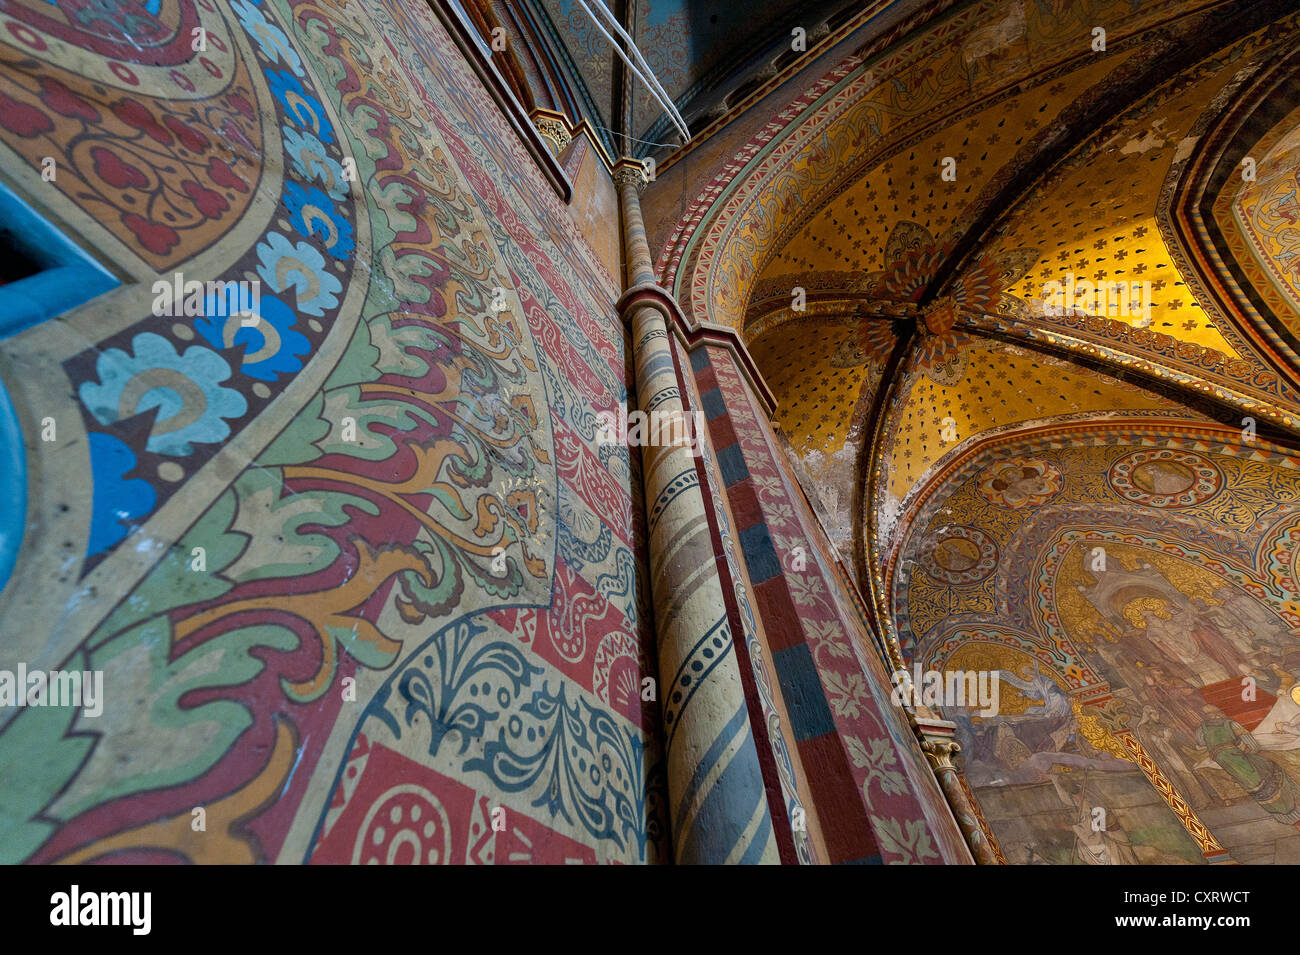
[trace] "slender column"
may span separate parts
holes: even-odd
[[[622,205],[627,275],[630,288],[654,287],[658,289],[639,201],[639,191],[646,181],[643,169],[637,164],[624,161],[614,170],[614,181],[619,190]],[[659,289],[665,295],[670,295],[667,290]]]
[[[984,815],[964,772],[958,766],[957,775],[962,790],[966,796],[968,804],[985,836],[988,840],[997,863],[1003,865],[1009,864],[990,825]]]
[[[913,717],[921,742],[921,746],[977,864],[986,865],[1000,864],[997,854],[982,826],[979,814],[972,804],[953,761],[953,756],[961,750],[960,743],[953,738],[954,723],[917,712]]]
[[[649,564],[657,641],[672,841],[678,863],[779,863],[778,849],[746,702],[695,456],[687,442],[659,442],[649,428],[649,446],[642,447],[642,467],[649,542]],[[625,159],[614,170],[622,206],[629,289],[619,304],[631,329],[638,408],[667,421],[683,422],[684,410],[668,324],[678,309],[669,292],[657,286],[637,195],[645,176],[639,163]]]

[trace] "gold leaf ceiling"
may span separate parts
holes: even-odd
[[[1165,178],[1175,157],[1195,145],[1187,135],[1201,112],[1232,79],[1231,69],[1218,69],[1165,100],[1158,99],[1111,134],[1097,150],[1066,164],[1046,185],[1030,193],[1005,223],[1004,232],[993,246],[994,259],[1021,248],[1042,249],[1042,256],[1011,292],[1027,300],[1041,298],[1043,284],[1070,275],[1093,282],[1150,282],[1151,300],[1150,327],[1184,341],[1212,348],[1235,357],[1239,354],[1192,297],[1161,235],[1156,218],[1156,206]],[[1108,316],[1132,324],[1142,319],[1138,314],[1123,315],[1116,311]]]
[[[1059,117],[1081,93],[1101,81],[1131,54],[1122,53],[1088,63],[1079,69],[1049,83],[1029,87],[1011,97],[993,97],[992,103],[967,115],[946,116],[937,120],[911,145],[872,168],[808,221],[775,257],[763,273],[763,278],[810,271],[841,270],[877,271],[887,266],[882,253],[897,222],[918,222],[932,235],[943,237],[956,226],[989,181],[1030,140]],[[941,179],[943,158],[955,159],[956,181]]]

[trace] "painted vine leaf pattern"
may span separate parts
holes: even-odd
[[[834,557],[812,529],[812,516],[805,508],[790,504],[800,500],[795,481],[767,423],[748,394],[740,371],[724,352],[710,350],[710,370],[727,408],[727,424],[743,456],[746,479],[755,490],[762,528],[779,567],[804,566],[803,572],[782,576],[798,618],[777,623],[770,611],[763,624],[800,630],[814,652],[809,686],[799,689],[806,699],[820,693],[828,709],[826,717],[834,728],[834,749],[844,751],[846,772],[858,790],[861,806],[852,810],[837,804],[837,812],[862,812],[873,833],[882,861],[930,864],[961,857],[966,850],[949,839],[950,830],[937,821],[949,812],[900,709],[889,704],[889,679],[879,659],[862,651],[867,639],[859,621],[846,615],[852,601],[833,571]],[[882,828],[889,821],[908,828],[909,840],[891,839]],[[754,554],[752,529],[745,550],[747,561]],[[943,842],[941,856],[930,841],[930,833]]]

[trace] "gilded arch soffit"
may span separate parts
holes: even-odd
[[[1205,110],[1192,133],[1197,147],[1174,163],[1161,194],[1158,216],[1161,233],[1193,292],[1216,321],[1233,329],[1282,376],[1300,381],[1300,275],[1293,260],[1300,245],[1295,170],[1300,140],[1300,57],[1293,29],[1274,45],[1277,55],[1254,74],[1240,78],[1216,109]]]
[[[1041,579],[1080,539],[1106,541],[1110,547],[1151,547],[1181,561],[1211,559],[1217,571],[1239,575],[1242,585],[1267,593],[1282,612],[1294,615],[1300,608],[1294,601],[1295,556],[1285,529],[1300,519],[1300,466],[1292,450],[1260,438],[1245,443],[1240,431],[1208,420],[1146,413],[1047,422],[989,432],[953,457],[916,495],[887,554],[884,578],[903,653],[932,659],[957,629],[1001,626],[1036,643],[1061,673],[1073,673],[1074,689],[1086,687],[1091,679],[1059,637],[1059,615],[1069,609],[1045,591]],[[1174,487],[1153,487],[1128,466],[1139,459],[1185,478]]]

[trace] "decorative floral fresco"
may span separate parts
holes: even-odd
[[[606,154],[619,133],[657,137],[657,120],[577,3],[387,0],[0,0],[0,213],[19,208],[101,263],[115,284],[83,304],[0,337],[0,736],[0,861],[40,863],[552,864],[708,861],[859,864],[1300,862],[1300,367],[1295,320],[1300,16],[1280,1],[1080,0],[1065,5],[993,0],[869,12],[729,131],[679,150],[655,182]],[[758,37],[836,4],[724,10],[640,0],[622,9],[674,98],[703,103],[764,58],[732,37],[742,25]],[[1066,271],[1099,281],[1150,275],[1154,324],[1043,304],[1042,284]],[[997,708],[899,703],[892,692],[901,667],[991,675]],[[6,676],[33,669],[103,675],[103,708],[9,704]],[[606,439],[637,403],[689,414],[692,449]],[[498,70],[483,32],[499,18],[521,50]],[[1102,57],[1077,41],[1102,20],[1111,40]]]
[[[34,522],[0,612],[0,660],[104,671],[110,702],[97,720],[55,707],[0,714],[0,851],[5,861],[646,862],[665,858],[657,704],[642,701],[642,680],[653,675],[636,453],[596,442],[597,415],[627,401],[626,342],[612,305],[619,291],[425,3],[161,0],[53,4],[20,0],[0,10],[0,146],[26,193],[101,245],[131,282],[64,321],[33,328],[3,343],[7,369],[43,367],[42,375],[4,376],[26,418]],[[152,315],[153,283],[181,273],[203,280],[260,281],[256,321],[212,306]],[[36,437],[46,415],[56,420],[62,444],[42,445]],[[44,156],[56,158],[57,180],[41,182]],[[33,605],[74,608],[40,618]]]
[[[1244,235],[1258,261],[1267,266],[1269,279],[1286,298],[1288,313],[1300,315],[1300,259],[1296,256],[1300,237],[1300,204],[1297,200],[1297,177],[1300,173],[1300,123],[1294,116],[1287,119],[1285,134],[1264,157],[1262,170],[1258,168],[1254,182],[1243,182],[1233,204],[1233,223]]]

